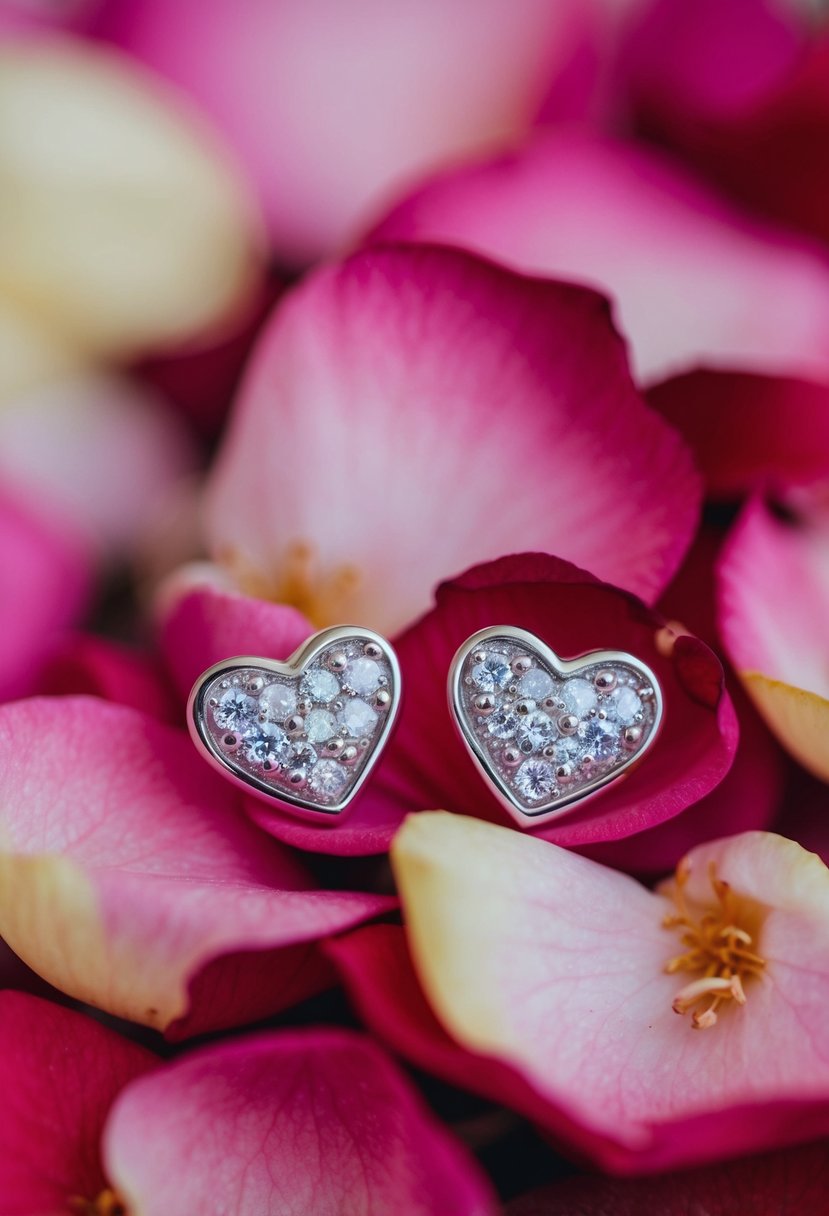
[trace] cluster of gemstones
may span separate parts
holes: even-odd
[[[657,705],[652,684],[633,664],[607,660],[591,663],[588,655],[573,675],[562,675],[522,645],[507,637],[489,639],[485,647],[474,649],[462,663],[458,692],[462,723],[489,770],[495,775],[513,802],[528,813],[549,809],[554,801],[569,802],[632,761],[649,739],[657,719]]]
[[[333,810],[346,801],[385,726],[394,699],[393,670],[380,644],[358,638],[336,641],[320,651],[302,671],[292,675],[251,666],[226,669],[203,688],[201,714],[210,748],[231,768],[276,797],[285,796],[291,803]]]

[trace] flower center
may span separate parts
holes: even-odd
[[[129,1216],[128,1209],[117,1193],[109,1188],[105,1188],[94,1200],[90,1201],[77,1196],[69,1197],[69,1212],[76,1216]]]
[[[762,974],[766,962],[753,948],[757,940],[763,917],[763,909],[759,904],[735,894],[728,883],[717,877],[715,862],[709,864],[709,877],[715,901],[713,906],[696,909],[690,906],[685,890],[690,874],[688,865],[682,862],[677,866],[672,893],[677,912],[667,914],[663,920],[663,927],[679,930],[684,952],[671,958],[664,968],[670,974],[682,971],[697,973],[698,978],[692,980],[677,993],[672,1004],[674,1011],[683,1015],[693,1010],[692,1026],[697,1029],[709,1029],[717,1023],[719,1006],[729,1002],[746,1003],[745,980]]]
[[[289,546],[279,570],[267,573],[253,569],[231,550],[220,555],[220,561],[231,570],[240,588],[245,594],[261,599],[294,606],[319,628],[338,623],[350,616],[346,606],[362,580],[357,566],[347,563],[324,571],[317,559],[314,546],[300,540]]]

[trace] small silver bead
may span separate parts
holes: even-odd
[[[382,658],[383,654],[382,648],[376,643],[371,641],[364,644],[363,653],[368,657],[376,660]]]
[[[527,655],[519,655],[514,658],[511,663],[511,668],[514,673],[519,676],[524,674],[532,668],[532,661]]]
[[[557,720],[557,724],[559,731],[562,735],[569,736],[575,734],[579,725],[579,720],[577,716],[572,714],[564,714]]]
[[[494,696],[488,693],[482,693],[475,697],[473,701],[473,706],[477,713],[484,715],[492,713],[496,706],[496,702]]]
[[[336,651],[329,655],[327,659],[327,666],[333,671],[343,671],[347,665],[348,661],[347,655],[341,651]]]
[[[535,709],[536,704],[533,700],[526,699],[516,702],[515,709],[517,713],[523,716],[527,715]]]
[[[292,735],[301,734],[304,729],[304,718],[300,715],[296,714],[290,716],[285,723],[285,729],[287,733]]]
[[[556,778],[563,783],[565,783],[572,779],[573,771],[571,764],[565,764],[558,765],[555,771]]]
[[[327,756],[332,757],[338,756],[343,750],[345,746],[344,740],[339,737],[335,737],[326,741],[322,748],[323,753]]]
[[[302,769],[294,769],[289,772],[287,779],[289,785],[294,788],[301,788],[305,786],[307,779],[306,772]]]
[[[375,707],[379,709],[385,709],[389,706],[391,699],[390,693],[386,690],[380,690],[375,695],[374,702]]]
[[[478,650],[472,655],[474,663],[479,664],[485,662],[487,655],[485,651]]]
[[[509,747],[504,750],[503,757],[504,764],[510,767],[515,767],[522,761],[523,757],[519,751],[513,747]]]
[[[594,685],[599,692],[604,692],[611,691],[617,685],[617,677],[615,672],[609,669],[603,669],[598,672],[594,678]]]
[[[228,732],[221,737],[221,747],[226,752],[233,752],[237,750],[241,743],[241,736],[234,732]]]
[[[347,744],[339,756],[343,764],[352,764],[358,759],[359,753],[357,746],[353,744]]]
[[[264,686],[264,679],[260,676],[256,676],[249,679],[246,686],[247,691],[254,694],[260,692]]]
[[[630,748],[635,748],[640,742],[643,733],[641,728],[637,726],[628,726],[623,733],[624,745]]]

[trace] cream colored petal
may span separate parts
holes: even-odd
[[[56,332],[26,314],[0,292],[0,410],[24,393],[49,383],[67,374],[74,373],[85,360],[80,351]],[[4,206],[0,198],[0,212]]]
[[[829,700],[815,693],[769,677],[757,672],[740,672],[740,678],[769,727],[788,751],[807,769],[822,780],[829,781]]]

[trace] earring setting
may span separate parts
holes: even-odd
[[[359,790],[379,756],[393,726],[400,704],[400,674],[396,656],[385,639],[369,630],[344,625],[318,632],[285,661],[245,656],[224,660],[205,671],[194,684],[188,703],[187,720],[192,739],[203,756],[226,777],[262,799],[286,804],[289,809],[335,816],[343,812]]]
[[[638,763],[656,739],[663,715],[662,694],[654,672],[634,656],[619,651],[597,650],[566,661],[532,633],[508,625],[479,630],[460,647],[450,667],[448,686],[450,709],[465,745],[506,809],[520,823],[549,821],[622,776]]]

